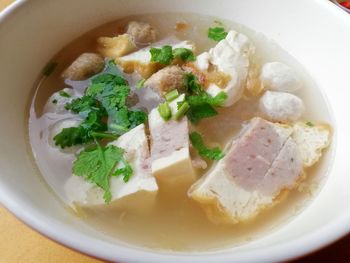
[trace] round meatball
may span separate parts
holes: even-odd
[[[128,23],[127,30],[127,34],[131,35],[133,39],[136,44],[149,44],[155,41],[156,39],[156,31],[150,24],[141,22],[132,21]]]
[[[298,97],[292,94],[283,92],[270,91],[266,91],[260,99],[259,106],[260,111],[265,115],[265,117],[272,121],[278,121],[283,122],[294,121],[298,119],[302,115],[304,111],[304,104],[302,100]]]
[[[278,62],[271,62],[263,65],[260,78],[263,85],[265,89],[270,90],[288,92],[292,93],[301,88],[301,84],[295,72],[288,66],[282,63]]]
[[[84,80],[98,73],[103,70],[104,66],[104,61],[103,57],[98,54],[92,53],[83,53],[62,73],[62,77],[65,79],[76,80]]]
[[[169,66],[160,70],[152,75],[144,84],[144,86],[148,86],[150,87],[156,92],[161,95],[163,95],[175,89],[182,90],[184,86],[184,80],[185,72],[178,66]]]

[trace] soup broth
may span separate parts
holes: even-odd
[[[246,222],[230,225],[221,225],[212,223],[198,204],[187,195],[188,185],[179,185],[175,188],[159,185],[158,193],[138,192],[106,205],[77,207],[75,213],[85,222],[107,236],[139,246],[158,249],[181,251],[205,251],[221,249],[239,245],[275,231],[300,213],[316,194],[325,179],[330,155],[329,150],[318,164],[306,170],[306,179],[295,189],[279,198],[279,203],[273,207],[266,209],[256,217]],[[161,13],[163,14],[140,15],[124,18],[98,27],[82,35],[62,49],[52,60],[58,65],[50,76],[40,76],[35,86],[35,94],[30,105],[29,124],[30,143],[39,170],[49,185],[64,202],[69,203],[64,188],[64,183],[72,174],[72,163],[75,158],[74,151],[68,149],[62,152],[51,143],[49,129],[57,121],[69,118],[70,114],[43,114],[44,105],[51,94],[68,86],[80,93],[86,88],[88,81],[77,81],[63,80],[60,75],[82,52],[96,52],[96,39],[101,36],[113,36],[122,33],[128,22],[133,20],[149,23],[159,31],[158,39],[164,39],[168,37],[175,37],[181,40],[190,40],[196,44],[195,54],[199,54],[211,48],[217,43],[207,37],[208,27],[221,26],[246,34],[256,47],[255,60],[258,67],[268,61],[279,61],[287,64],[293,68],[301,78],[303,86],[296,94],[304,101],[306,110],[301,117],[305,122],[309,120],[331,123],[330,115],[321,92],[294,58],[272,41],[258,33],[233,22],[196,14]],[[212,118],[204,119],[197,125],[197,129],[203,136],[209,145],[217,145],[223,148],[240,132],[242,122],[257,116],[258,98],[245,93],[241,100],[232,106],[218,109],[219,115]],[[200,177],[209,170],[212,163],[208,162],[208,168],[198,172]],[[136,83],[128,76],[131,86]]]

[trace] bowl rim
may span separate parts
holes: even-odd
[[[15,216],[26,225],[48,238],[67,247],[90,256],[106,260],[125,262],[189,262],[193,263],[200,262],[231,262],[235,261],[246,262],[256,262],[257,257],[261,261],[277,262],[295,259],[316,251],[338,240],[350,232],[350,210],[328,224],[305,236],[297,238],[285,244],[278,244],[268,248],[255,249],[254,253],[242,252],[238,257],[230,251],[217,251],[194,254],[171,254],[165,251],[154,251],[146,250],[141,248],[118,245],[113,245],[107,241],[97,240],[88,236],[83,233],[76,230],[68,231],[66,225],[58,221],[48,217],[45,213],[32,207],[28,207],[24,210],[24,202],[11,192],[0,180],[0,203]],[[3,10],[0,14],[0,24],[4,22],[14,11],[29,1],[27,0],[17,0],[12,3]],[[312,0],[328,9],[344,19],[350,19],[349,15],[328,0]]]
[[[347,8],[343,6],[336,0],[331,0],[333,3],[344,11],[350,14],[350,9]]]

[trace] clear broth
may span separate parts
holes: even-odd
[[[276,229],[295,217],[310,201],[322,184],[326,175],[330,154],[328,150],[319,164],[307,171],[307,178],[298,189],[294,189],[280,199],[277,205],[264,211],[251,221],[234,225],[216,225],[210,222],[199,205],[187,197],[187,186],[180,186],[175,189],[166,189],[161,185],[157,195],[144,192],[125,197],[109,205],[77,209],[77,216],[92,227],[102,232],[110,238],[115,238],[139,246],[166,250],[185,251],[204,251],[221,249],[239,245],[255,239]],[[196,53],[198,54],[214,46],[216,43],[206,37],[208,28],[219,24],[217,18],[192,14],[162,13],[164,14],[140,15],[126,18],[103,25],[84,34],[63,48],[52,60],[59,64],[51,76],[40,78],[35,87],[35,94],[30,107],[29,128],[29,137],[36,163],[43,177],[62,200],[67,202],[63,187],[64,182],[71,176],[71,165],[75,157],[73,153],[63,153],[49,143],[48,127],[66,116],[54,114],[42,116],[43,106],[52,93],[68,86],[81,91],[88,82],[63,81],[60,77],[61,72],[78,56],[84,52],[96,52],[96,38],[100,36],[112,36],[122,32],[128,21],[133,20],[149,22],[160,32],[159,39],[174,35],[180,39],[193,40],[196,44]],[[256,47],[256,59],[260,64],[270,61],[281,61],[293,67],[302,79],[304,87],[298,94],[304,101],[307,110],[301,119],[331,123],[330,115],[322,94],[295,59],[273,42],[262,35],[233,22],[220,20],[227,29],[234,29],[247,35]],[[203,120],[197,127],[204,136],[206,141],[223,146],[239,131],[241,121],[250,119],[255,113],[256,99],[247,97],[231,107],[220,109],[219,117]],[[185,30],[176,31],[177,22],[187,23]]]

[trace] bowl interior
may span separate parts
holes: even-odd
[[[101,24],[132,14],[170,11],[175,12],[193,12],[216,16],[238,22],[273,39],[301,63],[327,97],[335,119],[335,130],[333,148],[337,145],[329,177],[323,189],[307,209],[290,222],[271,234],[242,246],[221,252],[210,253],[205,256],[205,262],[262,259],[267,261],[288,259],[306,253],[330,242],[349,231],[350,227],[350,207],[344,200],[350,200],[350,191],[346,188],[350,184],[349,169],[346,158],[350,155],[349,139],[350,127],[346,122],[347,100],[349,93],[347,71],[350,67],[350,35],[345,33],[350,29],[350,18],[326,0],[299,0],[289,1],[267,0],[263,1],[253,0],[221,0],[213,4],[211,0],[176,1],[106,0],[102,1],[84,0],[39,1],[19,1],[4,13],[0,19],[0,77],[1,81],[0,112],[1,133],[0,140],[0,201],[22,220],[46,235],[69,246],[105,259],[134,262],[140,260],[152,262],[166,260],[172,262],[201,262],[204,258],[203,253],[195,255],[175,254],[169,258],[169,253],[165,254],[134,248],[130,244],[114,241],[83,224],[74,214],[70,213],[46,185],[34,167],[29,152],[27,133],[27,108],[35,80],[46,62],[65,45],[84,32]]]

